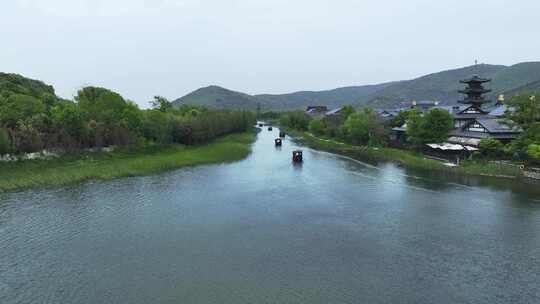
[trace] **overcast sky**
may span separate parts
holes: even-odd
[[[0,0],[0,71],[18,73],[53,84],[60,96],[72,97],[78,88],[87,85],[98,85],[112,89],[144,106],[151,97],[158,94],[174,99],[203,86],[214,84],[249,93],[282,93],[300,90],[316,90],[413,78],[424,74],[473,64],[476,58],[481,62],[508,65],[524,61],[540,61],[540,0],[375,0],[28,0]]]

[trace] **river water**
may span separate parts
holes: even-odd
[[[274,147],[273,140],[278,134],[276,127],[273,132],[263,130],[254,144],[251,157],[236,163],[188,168],[150,176],[91,182],[55,189],[40,189],[0,195],[0,303],[367,303],[540,303],[540,193],[538,185],[514,181],[467,178],[458,180],[436,175],[409,172],[390,164],[375,166],[303,147],[305,162],[301,165],[291,165],[291,151],[298,147],[287,137],[281,150]]]

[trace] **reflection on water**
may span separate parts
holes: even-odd
[[[292,150],[299,148],[287,137],[280,149],[273,146],[279,130],[261,132],[250,156],[241,162],[184,169],[145,177],[136,177],[103,182],[96,181],[63,188],[27,191],[0,195],[0,303],[457,303],[539,303],[540,245],[540,196],[538,186],[517,181],[420,173],[386,164],[377,167],[336,155],[304,148],[304,164],[292,164]]]

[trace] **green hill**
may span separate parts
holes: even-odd
[[[300,106],[304,106],[316,104],[322,104],[326,105],[330,108],[338,107],[347,104],[355,103],[360,98],[365,97],[393,84],[391,83],[383,83],[385,84],[346,87],[323,91],[304,91],[287,94],[277,95],[267,94],[255,95],[255,97],[260,100],[264,108],[289,110],[290,109],[296,109]]]
[[[28,95],[37,98],[41,98],[45,94],[56,95],[53,87],[44,83],[40,81],[27,78],[17,74],[0,73],[0,94],[15,94]]]
[[[354,86],[322,91],[304,91],[287,94],[271,94],[249,95],[213,86],[200,89],[177,100],[174,104],[192,104],[220,108],[255,109],[259,103],[262,109],[271,110],[287,110],[303,108],[309,105],[327,105],[330,109],[347,104],[352,104],[358,107],[367,106],[377,108],[391,107],[402,102],[414,100],[438,100],[445,104],[452,104],[461,98],[458,90],[464,87],[458,81],[476,74],[493,80],[489,85],[493,92],[487,96],[494,100],[498,94],[517,91],[524,89],[535,90],[539,88],[537,83],[540,79],[540,62],[526,62],[510,66],[482,64],[439,72],[423,76],[416,79],[364,86]]]
[[[487,78],[491,78],[498,72],[505,69],[506,66],[481,64],[477,66],[471,66],[463,68],[444,71],[427,75],[411,80],[400,82],[376,92],[362,99],[357,100],[356,106],[366,105],[373,107],[387,107],[392,106],[400,102],[404,102],[414,100],[437,100],[446,103],[453,103],[460,98],[458,90],[464,86],[458,81],[469,77],[475,73]]]
[[[238,109],[253,110],[257,109],[258,99],[247,94],[230,90],[217,86],[210,86],[201,88],[191,93],[174,101],[175,106],[185,104],[192,105],[205,106],[218,109]]]
[[[518,94],[521,92],[540,92],[540,80],[532,82],[531,82],[525,85],[509,90],[503,92],[502,94],[503,94],[508,97]]]

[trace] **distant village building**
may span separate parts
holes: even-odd
[[[344,108],[340,107],[333,110],[326,112],[323,119],[327,128],[330,129],[336,129],[340,127],[344,122],[346,118],[343,112],[342,109]]]
[[[327,106],[308,106],[305,113],[312,118],[321,118],[325,115],[328,110]]]
[[[422,112],[426,112],[431,110],[433,108],[439,106],[439,102],[437,101],[418,101],[413,100],[411,104],[410,109],[416,109]]]
[[[332,110],[328,110],[327,106],[308,106],[306,110],[306,114],[313,118],[318,118],[323,120],[327,128],[332,129],[337,129],[341,125],[342,125],[345,120],[345,116],[342,111],[344,109],[341,107]]]
[[[417,109],[424,113],[436,108],[446,110],[453,116],[455,129],[451,131],[447,143],[440,144],[429,144],[430,148],[439,149],[461,150],[472,151],[477,150],[479,144],[482,139],[494,138],[506,143],[516,138],[523,131],[518,127],[508,125],[503,117],[504,112],[513,110],[504,103],[504,96],[499,96],[496,103],[491,106],[485,106],[491,102],[483,96],[492,91],[484,87],[484,83],[489,83],[492,79],[485,79],[475,75],[470,78],[460,81],[468,86],[459,92],[465,95],[465,99],[458,101],[458,105],[448,106],[440,105],[436,102],[423,101],[419,102],[413,101],[408,109]],[[399,141],[404,140],[407,126],[405,125],[393,128],[393,138]],[[379,112],[383,118],[395,117],[398,112],[405,110],[401,108],[396,110],[384,110]]]

